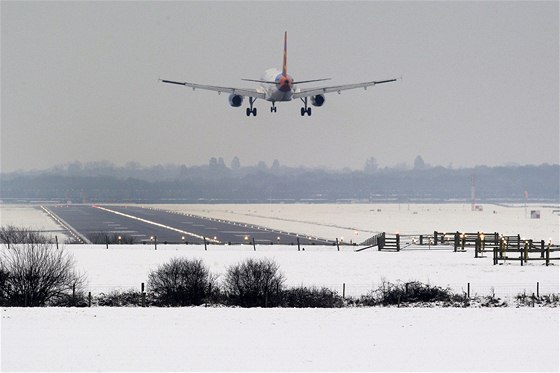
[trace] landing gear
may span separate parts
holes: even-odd
[[[275,102],[272,102],[271,113],[273,112],[276,113],[277,111],[277,107],[275,106]]]
[[[304,98],[300,98],[304,103],[304,107],[301,108],[301,116],[305,116],[306,113],[309,116],[311,116],[311,107],[308,107],[308,98],[306,97]]]
[[[256,100],[256,98],[250,97],[249,98],[250,107],[246,109],[246,115],[249,116],[251,115],[256,116],[257,114],[257,108],[253,108],[253,104]]]

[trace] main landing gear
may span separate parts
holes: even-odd
[[[256,98],[250,97],[249,98],[250,107],[246,109],[246,115],[249,116],[251,115],[256,116],[257,114],[257,108],[253,108],[253,104],[256,100]]]
[[[301,116],[305,116],[306,113],[309,116],[311,116],[311,107],[308,107],[308,98],[306,97],[304,98],[300,98],[304,104],[304,107],[301,108]]]
[[[277,111],[277,107],[275,106],[275,102],[272,102],[271,110],[271,114],[272,112],[276,113]]]

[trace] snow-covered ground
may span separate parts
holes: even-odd
[[[2,371],[559,371],[558,310],[549,308],[463,309],[418,309],[384,308],[344,309],[254,309],[208,308],[144,309],[140,308],[42,309],[2,309]]]
[[[559,371],[559,313],[557,308],[451,309],[447,308],[413,309],[384,308],[342,309],[267,309],[199,308],[157,309],[95,307],[90,309],[55,308],[47,309],[6,308],[1,311],[1,371],[146,371],[223,370],[358,371],[370,370],[393,371]],[[488,295],[493,291],[499,297],[511,297],[520,292],[533,293],[538,281],[541,293],[559,292],[559,262],[547,267],[536,261],[522,267],[517,261],[493,267],[491,257],[475,259],[472,251],[454,253],[450,247],[410,247],[398,253],[369,250],[355,252],[353,247],[305,247],[305,251],[297,251],[297,246],[248,246],[209,246],[159,245],[157,251],[150,245],[111,245],[108,250],[102,245],[66,245],[74,256],[78,269],[87,274],[89,290],[94,294],[115,289],[139,288],[151,270],[175,256],[202,258],[214,274],[223,274],[228,266],[250,257],[267,257],[277,261],[289,284],[328,286],[342,293],[342,283],[346,284],[346,295],[356,296],[378,286],[382,281],[417,280],[462,291],[471,283],[471,294]],[[160,206],[164,208],[188,209],[191,213],[248,222],[326,237],[352,237],[357,243],[379,231],[410,233],[428,233],[434,231],[481,231],[520,234],[530,238],[558,240],[558,215],[549,208],[531,206],[527,209],[541,209],[541,219],[526,218],[524,207],[484,206],[484,211],[472,212],[469,205],[404,205],[218,205]],[[48,227],[46,221],[26,219],[27,214],[42,216],[40,211],[9,211],[1,207],[3,225],[7,215],[11,224]]]

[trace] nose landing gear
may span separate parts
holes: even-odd
[[[272,112],[276,113],[277,111],[277,107],[275,106],[275,102],[272,102],[271,111]]]

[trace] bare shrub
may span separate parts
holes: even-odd
[[[338,308],[344,306],[344,300],[337,292],[325,287],[321,288],[300,286],[301,287],[295,287],[285,290],[282,295],[282,307],[305,308]]]
[[[244,307],[272,307],[280,305],[285,278],[279,270],[279,266],[273,260],[263,259],[259,260],[249,259],[237,265],[230,266],[227,270],[224,282],[224,286],[227,298],[230,304],[237,305]]]
[[[398,283],[394,284],[390,282],[385,282],[375,290],[357,300],[357,305],[370,306],[382,305],[386,306],[391,305],[410,304],[448,302],[453,303],[462,301],[463,297],[454,293],[449,289],[445,289],[438,286],[433,286],[416,281],[405,283]]]
[[[123,234],[106,232],[92,232],[85,235],[92,244],[134,244],[135,242],[134,237]]]
[[[36,244],[41,244],[53,243],[54,241],[52,238],[38,232],[34,231],[29,228],[12,226],[13,225],[8,225],[0,227],[0,243],[5,244],[19,244],[23,243]]]
[[[216,292],[215,279],[207,268],[200,259],[194,260],[183,258],[174,258],[168,263],[161,265],[157,270],[150,272],[148,280],[148,288],[154,299],[155,304],[166,306],[183,306],[200,305],[210,300],[211,296]]]
[[[12,246],[9,250],[4,246],[0,252],[0,280],[2,284],[0,292],[0,304],[7,306],[23,306],[66,305],[75,305],[76,298],[83,297],[85,277],[75,272],[73,257],[62,248],[57,249],[48,244],[42,243],[26,243]]]
[[[142,292],[133,289],[121,291],[122,290],[114,290],[108,293],[102,293],[94,297],[93,303],[99,306],[118,307],[139,307],[144,305],[149,306],[153,304],[153,299],[149,294],[145,294],[144,299],[144,303],[142,297]]]

